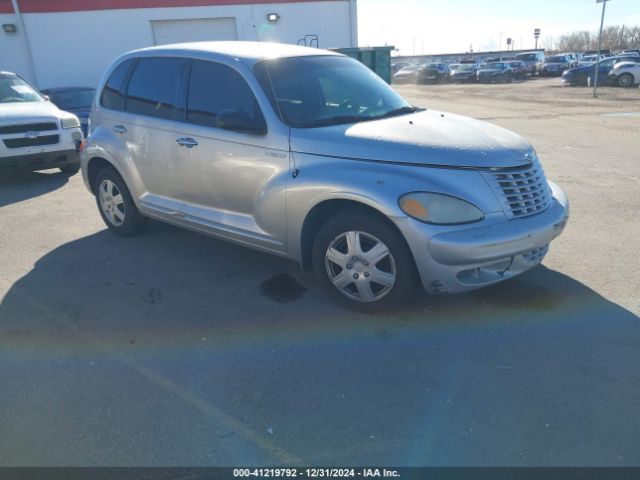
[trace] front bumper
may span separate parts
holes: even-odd
[[[501,221],[483,222],[479,226],[445,230],[439,233],[433,233],[433,227],[408,218],[396,219],[396,223],[406,238],[414,257],[424,288],[430,293],[442,294],[468,291],[493,284],[513,277],[530,269],[539,264],[547,253],[550,242],[562,232],[566,225],[569,214],[568,200],[562,191],[554,184],[550,184],[553,191],[553,201],[551,206],[541,213],[527,217]]]
[[[0,157],[0,168],[7,168],[27,170],[33,171],[50,169],[72,164],[79,164],[80,160],[79,150],[77,149],[58,150],[4,157]]]

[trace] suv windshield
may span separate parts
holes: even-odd
[[[409,113],[417,110],[409,105],[406,101],[373,72],[356,60],[340,56],[309,56],[276,59],[260,62],[254,67],[257,78],[276,111],[286,125],[296,128],[308,128],[340,124],[353,123]]]
[[[70,90],[51,93],[51,101],[59,107],[63,109],[75,109],[90,108],[93,97],[96,90],[90,89],[79,89],[77,90]]]
[[[0,103],[19,103],[45,101],[38,93],[38,92],[25,82],[18,77],[11,75],[0,75]]]
[[[553,56],[546,59],[547,64],[548,63],[566,63],[566,57],[562,56]]]

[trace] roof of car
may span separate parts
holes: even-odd
[[[182,43],[158,46],[141,49],[130,53],[185,53],[191,52],[212,53],[255,62],[266,59],[320,55],[341,55],[337,53],[321,49],[277,43],[244,41],[210,41],[208,42],[202,42]]]

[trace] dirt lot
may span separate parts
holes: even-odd
[[[510,282],[465,296],[438,298],[424,296],[398,314],[364,315],[341,309],[319,293],[311,275],[300,273],[295,264],[154,222],[139,238],[117,238],[107,232],[80,177],[51,172],[0,176],[0,465],[229,465],[252,464],[380,465],[640,465],[640,299],[639,212],[640,206],[640,92],[605,87],[597,100],[585,88],[560,88],[557,78],[504,85],[401,86],[397,89],[414,104],[482,118],[519,132],[533,141],[549,176],[568,192],[573,215],[565,233],[553,245],[544,265]]]

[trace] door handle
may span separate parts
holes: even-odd
[[[198,145],[198,142],[192,138],[188,137],[183,137],[176,139],[177,144],[182,147],[193,148],[193,147]]]
[[[112,126],[112,129],[115,133],[122,134],[127,132],[127,128],[123,125],[119,124]]]

